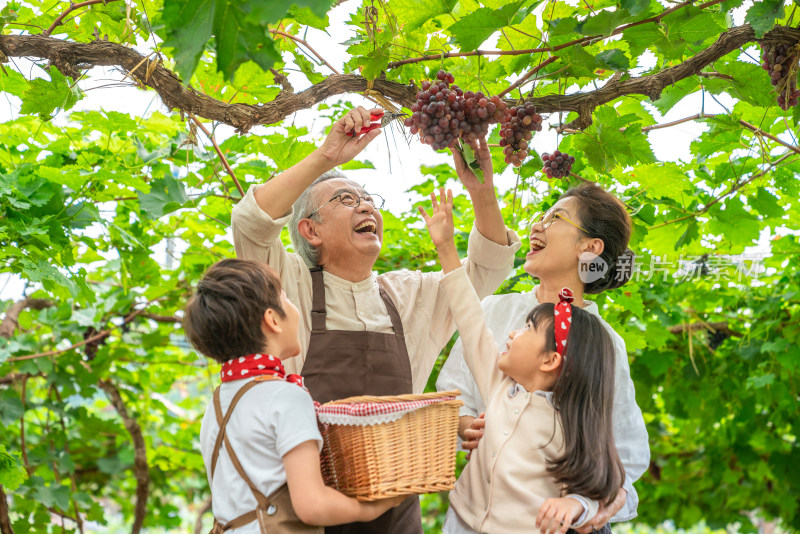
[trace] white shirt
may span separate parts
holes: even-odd
[[[430,272],[399,270],[378,275],[374,273],[365,280],[353,283],[323,271],[327,314],[326,325],[328,330],[392,332],[391,321],[379,291],[380,286],[388,293],[400,315],[411,368],[413,393],[422,393],[441,349],[446,345],[455,330],[455,324],[446,299],[440,289],[442,271]],[[259,207],[253,195],[256,186],[252,186],[232,211],[232,221],[234,244],[238,258],[262,261],[278,272],[288,297],[300,310],[301,319],[299,326],[302,351],[300,355],[286,360],[284,364],[287,373],[301,373],[309,342],[311,329],[312,282],[308,267],[300,256],[286,251],[280,236],[290,214],[274,220]],[[481,298],[494,292],[513,268],[514,254],[521,244],[517,235],[507,228],[508,245],[501,245],[487,239],[474,228],[469,237],[467,256],[463,261],[471,283]]]
[[[615,392],[613,414],[615,443],[626,474],[623,487],[627,492],[626,505],[610,520],[614,522],[627,521],[637,516],[638,496],[632,483],[638,480],[649,466],[650,456],[647,432],[641,412],[636,402],[634,386],[630,376],[630,370],[624,340],[600,317],[596,303],[588,301],[585,310],[598,317],[611,336],[615,350]],[[481,302],[486,318],[486,324],[493,334],[498,347],[504,346],[510,332],[523,327],[528,314],[538,303],[534,290],[526,293],[511,293],[487,297]],[[462,393],[460,398],[465,402],[460,414],[475,416],[486,410],[484,402],[464,360],[462,342],[459,338],[454,346],[439,375],[436,386],[438,390],[460,389]]]
[[[286,482],[286,477],[282,457],[298,445],[308,441],[316,441],[321,450],[322,438],[318,429],[315,410],[309,393],[297,385],[279,380],[263,382],[244,394],[237,404],[226,428],[226,433],[233,449],[245,472],[257,489],[267,497]],[[220,449],[213,480],[211,476],[211,457],[219,429],[212,400],[208,406],[201,425],[200,444],[212,495],[212,509],[215,518],[223,524],[257,508],[257,502],[250,488],[237,472],[223,443]],[[223,417],[234,395],[249,380],[239,380],[223,383],[219,394]],[[240,528],[228,531],[240,534],[259,534],[258,522],[254,521]]]

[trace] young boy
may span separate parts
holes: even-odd
[[[267,525],[281,532],[313,532],[322,530],[306,525],[327,525],[372,520],[404,500],[399,498],[363,504],[324,485],[321,474],[319,454],[322,444],[312,400],[298,375],[285,376],[281,360],[299,355],[298,330],[299,314],[296,307],[288,301],[275,271],[260,262],[230,259],[221,261],[209,268],[186,306],[184,324],[188,339],[198,351],[222,364],[222,381],[206,411],[201,427],[201,449],[211,490],[216,531],[235,529],[237,533],[263,532]]]

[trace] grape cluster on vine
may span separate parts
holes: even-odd
[[[552,177],[563,178],[567,177],[570,173],[572,165],[575,161],[575,157],[555,149],[554,154],[544,153],[541,157],[544,163],[543,170],[548,177]]]
[[[513,106],[508,109],[501,126],[501,139],[499,143],[504,149],[505,162],[519,167],[528,155],[530,142],[534,133],[542,130],[542,116],[537,113],[533,105],[528,105]]]
[[[498,123],[506,116],[507,104],[496,96],[488,97],[481,92],[464,91],[454,84],[454,76],[450,73],[440,70],[437,74],[437,82],[423,81],[415,103],[411,106],[412,116],[406,119],[405,124],[413,135],[419,133],[423,143],[431,145],[434,149],[439,150],[448,147],[457,139],[472,143],[488,134],[490,124]]]
[[[797,70],[798,56],[793,47],[781,43],[771,45],[767,44],[763,45],[762,68],[770,73],[770,81],[778,94],[777,101],[780,107],[785,110],[797,105],[800,92],[797,87]]]

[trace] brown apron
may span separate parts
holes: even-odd
[[[324,282],[321,268],[311,269],[312,285],[312,332],[302,372],[304,383],[315,400],[321,403],[352,396],[367,395],[395,395],[412,393],[411,369],[399,313],[393,302],[383,288],[379,288],[381,297],[385,304],[395,333],[382,333],[366,331],[345,331],[327,330]],[[421,514],[418,496],[413,496],[371,522],[359,522],[325,528],[326,534],[422,534]]]
[[[216,417],[219,427],[219,431],[211,457],[211,478],[213,478],[221,446],[224,441],[227,452],[237,472],[250,488],[258,504],[256,509],[246,513],[230,521],[223,525],[215,519],[211,534],[221,534],[230,529],[239,528],[253,521],[258,521],[261,534],[286,533],[321,534],[323,529],[320,527],[307,525],[301,522],[293,510],[287,484],[283,485],[270,495],[266,496],[257,489],[246,474],[233,450],[226,434],[226,425],[236,405],[242,396],[253,387],[264,381],[281,379],[277,377],[271,377],[263,376],[249,382],[240,388],[233,398],[227,411],[223,417],[220,399],[220,387],[216,388],[213,398]]]

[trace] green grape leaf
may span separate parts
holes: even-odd
[[[296,5],[292,5],[287,12],[287,16],[295,20],[300,24],[312,27],[325,31],[329,25],[329,20],[327,14],[317,14],[309,7],[299,7]]]
[[[701,42],[710,37],[719,35],[719,33],[725,30],[714,13],[691,6],[687,7],[670,14],[662,19],[662,23],[666,29],[667,38],[677,46]]]
[[[25,92],[29,87],[29,83],[22,74],[15,70],[5,69],[5,72],[0,71],[0,91],[9,93],[19,97],[23,96]]]
[[[455,42],[459,44],[462,50],[473,50],[477,48],[496,31],[508,25],[525,0],[518,0],[499,9],[493,10],[489,8],[480,8],[459,20],[448,28]]]
[[[404,32],[410,32],[420,28],[428,21],[441,15],[451,14],[458,3],[458,0],[410,0],[400,3],[392,2],[392,9],[398,19],[404,21],[403,28]]]
[[[620,49],[615,48],[601,52],[595,55],[595,58],[599,64],[615,71],[627,71],[630,67],[630,61],[626,54]]]
[[[649,11],[650,5],[650,0],[621,0],[620,5],[623,9],[627,10],[631,15],[631,16],[635,17],[642,13]]]
[[[319,83],[326,78],[315,70],[315,65],[306,57],[298,52],[294,54],[294,59],[295,63],[306,76],[309,81],[313,84]]]
[[[745,22],[749,24],[753,27],[757,39],[762,38],[766,33],[773,28],[776,20],[784,17],[785,2],[782,0],[761,0],[756,2],[749,8],[745,17]]]
[[[50,82],[40,78],[32,79],[27,89],[22,96],[23,103],[20,112],[24,114],[37,114],[44,120],[48,120],[56,109],[69,110],[84,96],[76,83],[72,83],[53,65],[49,70]]]
[[[650,163],[656,161],[646,136],[641,132],[641,126],[636,115],[629,115],[620,116],[612,106],[601,106],[596,109],[593,125],[582,135],[573,136],[572,142],[579,152],[583,152],[592,166],[596,169],[610,170],[619,165],[632,165],[638,163]]]
[[[18,12],[21,6],[21,3],[16,1],[11,1],[0,10],[0,30],[7,24],[13,22],[18,18],[19,14]]]
[[[214,32],[216,39],[217,64],[226,80],[230,80],[239,66],[249,60],[253,61],[266,71],[275,64],[282,61],[280,54],[276,49],[273,41],[262,24],[251,22],[246,12],[237,5],[225,0],[217,0],[218,7],[215,11],[214,24]],[[259,5],[269,5],[273,2],[260,2]]]
[[[181,208],[189,199],[186,193],[182,182],[173,178],[171,174],[165,173],[164,178],[160,179],[156,179],[151,182],[151,188],[149,193],[138,192],[138,198],[142,209],[150,218],[157,218]]]
[[[631,21],[632,17],[628,11],[624,9],[609,11],[603,11],[589,18],[584,22],[579,24],[576,29],[580,34],[587,35],[598,35],[609,36],[619,26],[627,22]]]
[[[3,486],[6,491],[14,491],[28,478],[28,474],[18,457],[16,453],[9,453],[4,445],[0,443],[0,486]]]
[[[175,69],[184,80],[189,80],[194,72],[207,43],[211,37],[214,30],[215,11],[218,0],[165,0],[162,14],[166,28],[166,38],[163,46],[170,47],[174,50],[173,57],[175,64]]]
[[[459,151],[465,162],[481,184],[484,183],[484,177],[483,172],[471,146],[467,143],[463,143],[459,145],[454,145],[455,150]]]
[[[55,507],[65,511],[69,509],[70,495],[70,491],[68,487],[53,482],[52,484],[37,487],[34,493],[36,500],[48,507]]]
[[[257,0],[253,0],[248,3],[250,9],[250,13],[249,17],[256,22],[266,22],[268,23],[277,22],[289,13],[296,12],[298,8],[308,9],[318,17],[325,17],[328,11],[335,1],[331,0],[273,0],[267,1]]]

